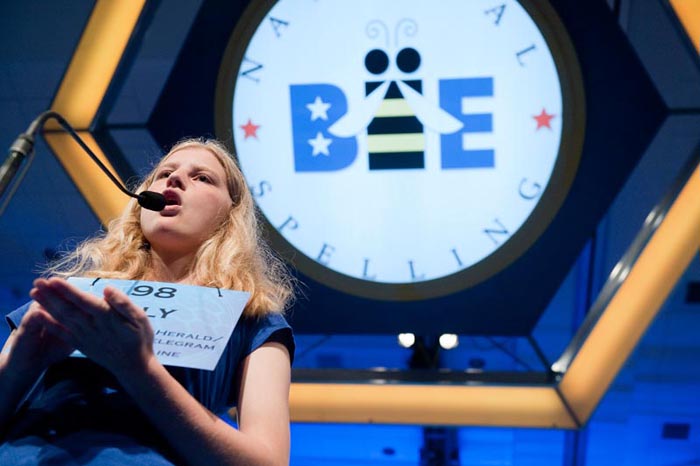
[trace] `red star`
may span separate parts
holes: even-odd
[[[247,123],[244,125],[240,125],[240,126],[244,131],[244,139],[248,139],[249,137],[253,137],[257,139],[258,139],[256,132],[260,127],[260,125],[256,125],[252,123],[251,119],[249,118]]]
[[[543,108],[540,114],[532,117],[537,121],[537,125],[536,130],[538,130],[543,127],[547,127],[551,130],[550,122],[554,118],[555,114],[547,114],[544,108]]]

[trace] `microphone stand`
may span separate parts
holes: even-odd
[[[4,212],[8,204],[25,175],[34,157],[33,145],[34,145],[33,137],[23,133],[15,140],[10,149],[8,157],[0,168],[0,200],[9,186],[12,180],[16,175],[25,158],[28,158],[28,161],[12,188],[0,206],[0,216]]]
[[[0,207],[1,216],[25,175],[34,157],[34,139],[37,132],[50,119],[55,119],[60,125],[80,146],[119,189],[128,196],[136,198],[142,207],[151,210],[158,211],[163,210],[166,204],[165,198],[159,193],[147,191],[137,194],[128,191],[121,183],[99,159],[81,138],[68,122],[59,114],[53,111],[45,111],[38,116],[29,126],[26,132],[19,135],[10,148],[8,157],[0,168],[0,200],[18,172],[24,160],[28,157],[28,162]]]

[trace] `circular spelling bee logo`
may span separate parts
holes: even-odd
[[[220,135],[232,135],[237,157],[259,206],[269,224],[273,242],[307,274],[337,288],[367,296],[392,299],[402,285],[421,292],[406,299],[444,294],[477,283],[508,265],[526,250],[551,220],[570,184],[581,147],[564,152],[573,114],[561,81],[570,79],[556,41],[544,38],[555,34],[551,16],[517,2],[445,0],[439,2],[378,0],[329,1],[282,0],[269,7],[252,7],[233,36],[220,73],[217,124]],[[250,21],[257,21],[257,28],[250,32]]]

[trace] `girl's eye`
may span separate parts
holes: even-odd
[[[169,171],[163,171],[158,174],[157,178],[165,178],[169,177],[169,176],[171,172]]]
[[[210,180],[208,176],[204,175],[199,175],[195,178],[199,181],[207,183],[210,183]]]

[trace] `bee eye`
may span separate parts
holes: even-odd
[[[374,49],[367,53],[365,60],[365,66],[368,71],[373,74],[377,75],[382,73],[387,70],[389,63],[389,59],[387,55],[383,50],[378,49]]]
[[[397,65],[400,70],[405,73],[411,73],[417,70],[420,65],[421,60],[420,55],[417,50],[409,47],[401,50],[397,55],[396,59]]]

